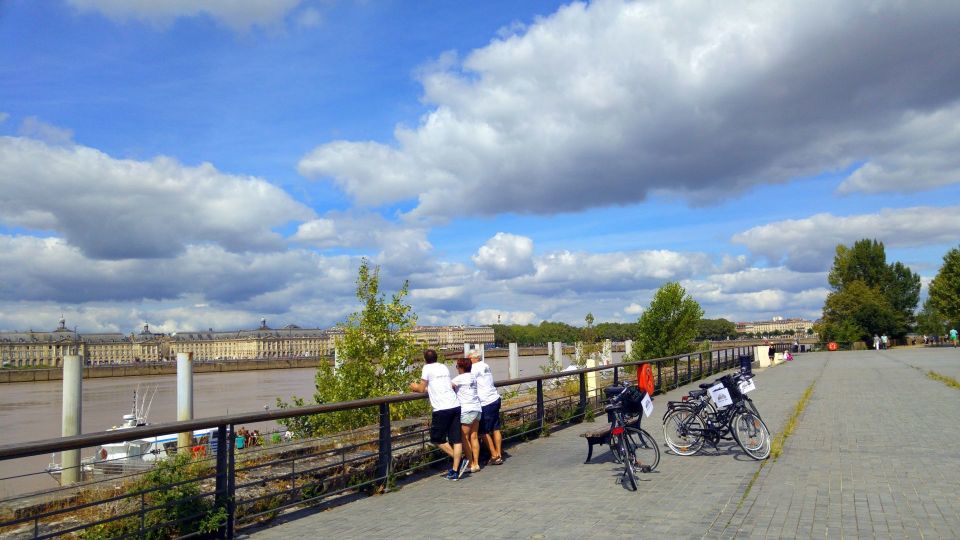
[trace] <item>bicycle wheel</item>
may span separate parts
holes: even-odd
[[[619,464],[623,462],[623,456],[621,448],[621,440],[622,436],[610,434],[609,447],[615,463]]]
[[[754,459],[759,460],[765,459],[770,455],[771,447],[771,437],[768,429],[760,417],[751,412],[745,411],[737,415],[732,423],[734,438],[747,454]]]
[[[677,408],[670,412],[664,419],[663,428],[665,441],[668,447],[677,455],[686,456],[692,455],[699,451],[704,442],[703,434],[705,423],[693,408]]]
[[[633,462],[636,458],[630,454],[633,453],[631,444],[625,435],[619,438],[619,448],[622,457],[623,455],[624,472],[621,480],[626,487],[632,491],[637,491],[637,484]]]
[[[660,459],[660,452],[657,443],[650,434],[641,428],[626,427],[625,435],[633,448],[635,459],[634,463],[635,469],[639,472],[651,472],[656,469]]]

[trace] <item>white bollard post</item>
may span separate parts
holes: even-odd
[[[554,360],[557,365],[562,368],[563,367],[562,362],[563,364],[562,350],[563,352],[562,342],[554,342],[553,348],[553,352]]]
[[[552,358],[553,354],[553,342],[547,342],[547,356]]]
[[[624,357],[625,359],[629,357],[632,353],[633,340],[626,340],[624,343]]]
[[[65,355],[63,362],[62,399],[62,437],[78,435],[81,433],[82,410],[82,377],[83,371],[82,360],[79,355]],[[81,480],[80,459],[80,449],[61,452],[61,485],[68,485],[76,483]]]
[[[470,350],[470,344],[468,343],[464,343],[463,346],[463,351],[464,349],[463,355],[464,357],[468,357]]]
[[[603,365],[610,365],[612,362],[612,340],[608,339],[603,341],[602,352]]]
[[[597,371],[586,373],[586,390],[588,398],[596,395],[597,387]],[[587,358],[585,367],[588,368],[596,367],[596,361],[592,356]]]
[[[583,343],[579,341],[575,343],[574,350],[574,362],[579,366],[583,360]]]
[[[177,353],[177,421],[193,420],[194,409],[193,404],[193,391],[192,368],[193,352],[188,353]],[[189,453],[192,448],[192,432],[183,432],[178,434],[178,451],[182,453]]]
[[[517,343],[509,343],[509,361],[508,366],[509,374],[509,378],[519,378],[519,360],[518,347]]]
[[[481,361],[485,361],[485,343],[481,343],[477,345],[480,353]]]

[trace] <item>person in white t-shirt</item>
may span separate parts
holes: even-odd
[[[471,361],[467,358],[461,358],[456,361],[459,375],[453,378],[452,383],[461,407],[460,419],[464,454],[469,462],[471,474],[480,471],[479,460],[479,452],[480,448],[478,435],[479,421],[482,409],[477,390],[477,382],[471,371]]]
[[[453,459],[452,468],[443,476],[450,480],[457,480],[465,473],[467,466],[466,459],[461,463],[462,448],[460,423],[461,407],[453,388],[447,366],[437,362],[437,352],[428,348],[423,352],[425,363],[422,370],[421,381],[410,383],[410,389],[415,392],[427,392],[433,410],[430,431],[430,441]]]
[[[471,372],[476,379],[478,395],[482,408],[479,431],[486,441],[491,457],[488,464],[493,465],[503,464],[502,447],[501,421],[500,417],[501,399],[495,386],[491,368],[481,358],[479,351],[473,351],[468,355],[472,363]]]

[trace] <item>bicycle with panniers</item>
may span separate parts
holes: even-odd
[[[746,394],[756,387],[750,375],[743,373],[726,375],[709,384],[701,384],[699,390],[692,391],[680,401],[669,401],[663,419],[664,438],[667,445],[674,453],[683,456],[695,455],[706,443],[717,449],[721,440],[734,440],[751,458],[759,460],[766,459],[770,453],[772,440],[768,429],[752,401]]]
[[[605,407],[611,424],[609,446],[616,463],[623,464],[624,470],[619,481],[634,492],[637,488],[637,474],[652,472],[659,465],[660,453],[657,443],[647,431],[640,427],[643,412],[644,400],[649,398],[646,393],[638,389],[637,386],[625,383],[620,392],[612,396]]]

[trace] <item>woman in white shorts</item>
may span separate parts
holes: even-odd
[[[464,449],[464,456],[469,460],[470,472],[474,473],[480,470],[479,461],[479,439],[478,435],[479,421],[482,408],[477,391],[477,383],[475,378],[471,373],[471,361],[467,358],[461,358],[456,361],[459,375],[451,380],[461,407],[461,421],[462,441]]]

